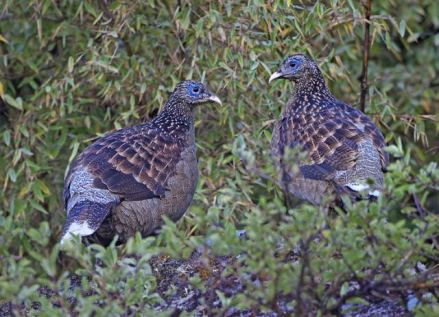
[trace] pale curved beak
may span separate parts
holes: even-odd
[[[220,105],[222,105],[222,103],[218,96],[212,94],[208,99],[209,100],[213,102],[218,103]]]
[[[276,72],[272,74],[269,79],[269,83],[271,83],[271,81],[272,81],[283,76],[282,73],[278,72]]]

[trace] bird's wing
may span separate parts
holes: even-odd
[[[370,118],[360,111],[338,100],[338,106],[343,109],[342,115],[356,125],[361,127],[363,134],[371,138],[375,147],[380,155],[381,166],[384,171],[389,163],[389,156],[385,149],[386,145],[384,137],[382,133],[372,121]]]
[[[67,212],[67,218],[63,231],[62,242],[69,239],[74,234],[85,236],[93,234],[99,227],[110,212],[112,208],[116,206],[123,200],[142,200],[163,197],[167,188],[167,180],[176,173],[176,165],[181,158],[183,144],[161,134],[156,129],[146,126],[138,126],[127,129],[120,130],[100,138],[84,150],[73,163],[66,178],[63,196]]]
[[[342,114],[335,108],[330,108],[322,110],[307,113],[295,114],[284,118],[281,125],[281,133],[280,143],[284,146],[293,147],[300,144],[309,155],[307,161],[301,164],[300,169],[305,178],[320,180],[332,180],[337,171],[345,171],[354,168],[359,155],[358,144],[367,138],[374,137],[370,130],[374,131],[378,143],[377,150],[383,154],[382,165],[386,165],[387,159],[383,148],[384,140],[382,136],[373,123],[364,115],[367,119],[360,117],[362,124],[358,123],[350,117]]]
[[[175,167],[181,157],[182,144],[169,137],[163,136],[158,130],[144,126],[139,126],[120,130],[105,136],[99,139],[85,149],[72,164],[65,181],[64,198],[66,206],[70,195],[70,187],[79,170],[85,170],[92,179],[94,188],[107,191],[123,200],[142,200],[157,197],[163,197],[167,188],[167,181],[175,172]]]

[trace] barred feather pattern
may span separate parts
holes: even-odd
[[[125,128],[103,136],[90,145],[74,160],[66,177],[63,196],[67,213],[61,241],[69,240],[73,234],[84,236],[86,241],[107,244],[117,235],[122,243],[139,231],[144,236],[149,235],[161,225],[163,215],[175,221],[182,217],[192,201],[198,179],[193,110],[196,104],[208,102],[213,95],[201,84],[190,81],[179,83],[162,111],[155,119],[140,125]],[[194,101],[187,94],[188,88],[196,86],[201,97]]]
[[[296,82],[295,90],[274,129],[271,146],[273,155],[281,171],[281,182],[287,191],[295,196],[316,204],[320,204],[325,195],[336,192],[345,187],[355,191],[369,185],[369,191],[381,191],[383,184],[383,172],[388,163],[388,155],[384,150],[385,144],[384,137],[373,122],[365,114],[338,100],[330,93],[317,66],[313,65],[315,71],[310,76]],[[299,171],[293,171],[288,161],[283,159],[287,148],[293,148],[299,145],[307,154],[307,159],[299,162]]]

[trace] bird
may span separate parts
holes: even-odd
[[[284,59],[279,69],[270,76],[269,81],[284,79],[294,83],[294,90],[273,129],[271,144],[271,153],[279,173],[279,182],[289,198],[295,197],[317,205],[327,203],[327,197],[334,197],[338,202],[344,193],[354,199],[371,198],[379,196],[382,192],[384,184],[384,173],[389,161],[388,154],[385,150],[386,143],[382,133],[367,115],[338,99],[331,93],[326,84],[323,75],[316,62],[305,54],[294,54]],[[305,156],[297,159],[297,165],[295,169],[288,154],[295,149]]]
[[[71,164],[64,183],[63,199],[67,215],[61,237],[61,245],[78,234],[85,244],[96,243],[107,246],[118,234],[118,243],[124,243],[138,231],[144,237],[153,233],[162,225],[162,216],[166,216],[175,222],[182,217],[190,205],[197,185],[198,173],[195,141],[194,110],[198,105],[210,102],[221,103],[219,97],[209,91],[205,85],[196,81],[183,81],[178,83],[161,111],[155,118],[142,124],[124,128],[105,135],[86,147]]]

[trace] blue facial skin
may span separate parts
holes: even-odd
[[[301,58],[297,57],[290,57],[284,65],[284,68],[283,73],[287,73],[292,74],[296,73],[300,68],[303,62]]]
[[[189,96],[190,96],[195,99],[199,98],[202,95],[203,89],[202,85],[194,83],[191,83],[188,87],[188,92]]]

